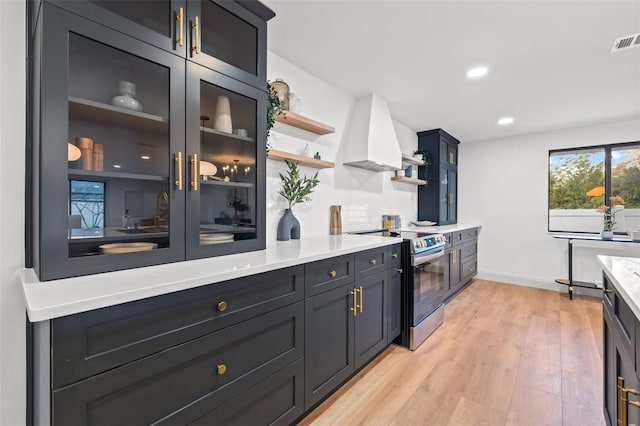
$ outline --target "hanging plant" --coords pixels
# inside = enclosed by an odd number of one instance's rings
[[[422,160],[424,163],[424,179],[427,183],[428,185],[428,168],[431,164],[431,156],[430,152],[423,150],[416,150],[412,155],[416,155],[420,154],[422,156]]]
[[[269,143],[269,139],[270,131],[273,127],[275,123],[275,116],[282,114],[286,119],[286,114],[283,108],[283,102],[279,97],[276,91],[269,81],[267,81],[267,124],[266,128],[267,146],[267,150],[270,146]]]

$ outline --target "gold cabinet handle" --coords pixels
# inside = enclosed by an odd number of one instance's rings
[[[177,152],[175,156],[175,186],[180,192],[183,188],[182,173],[182,154],[181,152]]]
[[[369,261],[371,263],[369,264],[376,265],[377,262],[376,259],[372,259]]]
[[[329,273],[329,274],[331,278],[335,278],[337,274],[335,270],[331,270]]]
[[[393,253],[392,256],[393,259],[397,259],[398,258],[398,254],[397,253]]]
[[[224,364],[218,364],[217,367],[217,374],[219,375],[223,375],[225,374],[227,370],[227,366]]]
[[[219,312],[223,312],[226,311],[227,307],[228,307],[227,302],[224,301],[220,301],[217,305],[217,309]]]
[[[617,379],[618,419],[618,425],[628,425],[628,405],[631,405],[640,408],[640,402],[636,401],[629,400],[629,394],[636,395],[640,394],[636,389],[628,388],[624,387],[624,377],[618,377]]]
[[[192,52],[198,54],[200,53],[199,32],[199,19],[197,15],[194,19],[192,26],[194,37],[193,41],[192,42]]]
[[[453,193],[449,193],[448,196],[448,204],[453,205]]]
[[[191,165],[191,170],[192,174],[190,186],[193,191],[198,191],[198,167],[199,165],[198,160],[198,156],[197,154],[193,154],[190,161]]]
[[[176,34],[176,44],[180,46],[183,46],[183,39],[184,41],[183,34],[184,11],[183,7],[180,7],[177,14],[176,15],[176,19],[178,23],[178,34]]]
[[[363,288],[361,285],[359,288],[360,298],[359,296],[360,301],[359,308],[361,314],[363,311]]]
[[[355,289],[350,291],[350,294],[353,295],[353,307],[352,307],[349,309],[353,312],[354,318],[357,314],[357,289],[356,291]]]
[[[401,274],[403,273],[403,269],[401,268],[399,268],[398,270],[397,268],[397,272]]]

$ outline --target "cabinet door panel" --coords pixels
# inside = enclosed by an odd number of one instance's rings
[[[388,271],[389,276],[387,297],[388,297],[387,313],[388,321],[388,330],[387,343],[390,343],[401,334],[401,284],[402,274],[401,269],[393,268]]]
[[[260,118],[266,117],[266,96],[264,92],[193,63],[187,64],[187,155],[188,159],[187,220],[187,259],[265,249],[265,184],[266,180],[265,163],[266,122]]]
[[[303,299],[303,266],[297,266],[152,298],[52,320],[52,343],[53,387],[58,388],[81,379],[141,358],[269,311]]]
[[[55,425],[91,425],[114,424],[125,425],[148,424],[162,420],[171,422],[171,416],[182,416],[181,411],[188,407],[195,413],[212,409],[302,357],[304,345],[304,306],[302,302],[294,304],[194,340],[53,392],[53,416]]]
[[[188,58],[211,69],[261,89],[266,87],[266,22],[247,10],[238,3],[216,0],[188,0],[189,52]],[[197,32],[194,26],[197,18],[198,24]]]
[[[354,315],[351,309],[355,306],[352,283],[312,297],[305,300],[305,366],[305,409],[309,409],[350,376],[354,370]]]
[[[183,57],[185,56],[187,43],[184,35],[187,30],[186,23],[186,0],[127,1],[123,0],[92,0],[86,1],[52,0],[55,4],[87,18],[168,51],[173,52]],[[180,30],[180,8],[182,8],[182,34]]]
[[[614,340],[613,319],[611,315],[607,310],[603,310],[603,371],[604,381],[604,412],[605,420],[609,425],[613,425],[617,424],[617,394],[616,389],[617,385],[616,364],[616,352]]]
[[[355,322],[354,344],[355,350],[355,368],[358,369],[372,358],[387,345],[387,298],[388,276],[386,272],[369,276],[361,280],[357,280],[355,286],[358,291],[358,302],[359,306]]]
[[[169,262],[184,259],[184,194],[172,183],[180,178],[175,173],[173,157],[183,149],[184,116],[181,111],[184,100],[184,63],[178,57],[45,3],[42,15],[43,38],[41,56],[48,72],[42,73],[40,111],[47,111],[40,118],[41,129],[34,143],[37,152],[34,167],[40,174],[36,188],[39,210],[35,223],[39,230],[39,277],[46,280]],[[145,251],[133,251],[145,246],[158,249]],[[104,244],[127,244],[115,247]]]

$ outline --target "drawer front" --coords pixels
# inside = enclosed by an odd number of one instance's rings
[[[297,266],[174,293],[52,320],[52,347],[53,387],[56,388],[141,358],[286,305],[304,299],[303,266]]]
[[[442,235],[446,236],[445,237],[447,242],[446,243],[445,248],[449,248],[452,247],[453,243],[453,234],[451,233],[447,233]]]
[[[453,232],[452,235],[452,244],[455,245],[459,244],[462,242],[462,238],[463,234],[462,232]]]
[[[477,254],[477,240],[473,240],[468,242],[464,242],[462,248],[462,257],[463,261]]]
[[[304,360],[302,359],[285,368],[254,386],[247,391],[198,419],[189,425],[196,426],[225,425],[236,425],[240,426],[266,424],[273,425],[287,425],[291,424],[304,413]]]
[[[477,228],[472,228],[474,229],[470,229],[462,231],[461,232],[461,237],[462,241],[466,241],[474,239],[478,238],[477,237]]]
[[[312,296],[341,286],[348,283],[352,283],[354,279],[354,255],[346,255],[309,263],[304,266],[305,270],[305,291],[306,297]]]
[[[462,272],[463,280],[465,283],[474,276],[476,275],[477,271],[477,259],[475,258],[471,258],[471,259],[463,262],[462,267]]]
[[[53,411],[54,425],[87,425],[104,424],[119,425],[152,424],[161,420],[168,423],[183,423],[173,420],[183,416],[185,411],[206,412],[217,407],[303,357],[304,339],[304,302],[296,303],[137,361],[125,365],[53,392]]]
[[[355,278],[358,279],[361,277],[375,272],[382,271],[388,268],[388,253],[387,246],[356,253],[355,256]]]
[[[388,267],[396,269],[400,267],[401,263],[401,247],[400,243],[395,245],[391,246],[388,248],[389,252],[388,255],[389,263]]]

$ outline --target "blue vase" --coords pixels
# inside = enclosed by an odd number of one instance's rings
[[[284,213],[281,218],[278,224],[277,231],[277,241],[287,241],[291,239],[300,239],[300,224],[296,217],[292,213],[291,209],[285,209]]]

